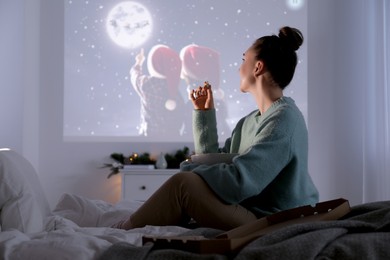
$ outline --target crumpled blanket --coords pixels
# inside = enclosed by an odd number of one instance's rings
[[[390,259],[390,200],[363,204],[352,207],[351,212],[339,220],[331,221],[312,222],[292,225],[265,235],[251,242],[235,255],[204,255],[171,249],[153,249],[153,244],[149,243],[141,247],[137,247],[123,242],[112,245],[100,258],[113,260],[132,259],[210,259],[216,260],[229,259],[265,259],[269,260],[276,259],[370,259]],[[198,228],[182,235],[203,235],[208,238],[214,236],[223,231],[204,228]]]

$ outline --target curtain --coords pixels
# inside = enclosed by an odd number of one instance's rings
[[[367,43],[365,52],[362,56],[362,66],[365,66],[367,75],[364,90],[363,111],[364,109],[363,142],[363,201],[366,202],[390,199],[390,91],[389,87],[390,65],[390,52],[387,47],[390,43],[390,2],[387,0],[381,0],[373,1],[367,0],[364,2],[366,14],[364,19],[367,19],[366,27],[362,31],[363,36],[362,39]]]

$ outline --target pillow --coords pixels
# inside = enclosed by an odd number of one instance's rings
[[[11,229],[16,229],[25,233],[30,233],[42,231],[44,220],[50,213],[50,208],[46,197],[42,188],[36,172],[28,160],[14,151],[7,149],[0,149],[0,216],[1,230],[4,231]]]

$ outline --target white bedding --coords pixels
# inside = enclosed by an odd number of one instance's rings
[[[112,244],[118,242],[125,241],[137,246],[142,246],[142,235],[147,234],[176,235],[189,230],[176,226],[168,226],[162,227],[148,226],[127,231],[107,227],[128,216],[138,208],[142,203],[134,201],[135,202],[124,201],[114,205],[98,200],[91,200],[75,195],[65,194],[60,200],[52,215],[46,218],[43,231],[27,234],[15,229],[6,231],[0,232],[0,259],[57,259],[98,259],[101,254]]]
[[[92,200],[75,195],[65,194],[60,199],[52,213],[51,211],[36,172],[30,163],[21,155],[9,149],[0,149],[0,259],[16,259],[20,260],[67,259],[98,259],[102,252],[114,243],[119,242],[127,242],[140,247],[142,240],[142,235],[147,234],[176,235],[188,230],[176,226],[157,227],[149,226],[128,231],[108,228],[113,224],[127,217],[140,206],[141,202],[122,202],[114,205],[100,200]]]

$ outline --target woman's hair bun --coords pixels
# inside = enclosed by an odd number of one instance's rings
[[[279,37],[284,43],[284,44],[290,48],[295,51],[299,49],[299,48],[302,44],[304,39],[302,34],[298,29],[285,26],[286,27],[282,27],[279,31]]]

